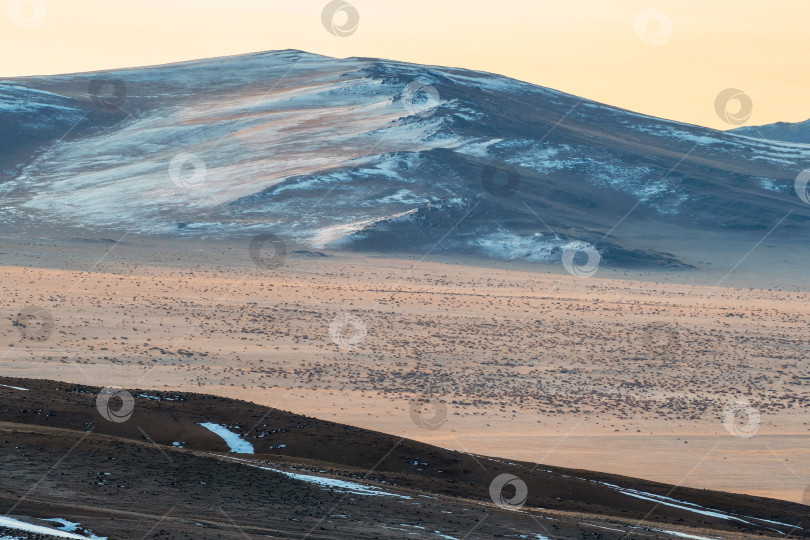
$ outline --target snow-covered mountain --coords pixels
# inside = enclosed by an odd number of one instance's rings
[[[537,261],[559,259],[562,246],[576,240],[596,245],[606,262],[681,266],[664,240],[658,249],[638,248],[624,231],[669,224],[697,231],[711,229],[761,234],[792,209],[779,234],[797,233],[810,216],[810,208],[795,195],[794,179],[810,162],[810,145],[768,141],[645,116],[501,76],[481,72],[365,58],[337,59],[290,50],[117,71],[0,81],[0,172],[1,222],[21,230],[33,226],[126,230],[147,234],[245,237],[268,231],[296,243],[318,248],[455,253]]]

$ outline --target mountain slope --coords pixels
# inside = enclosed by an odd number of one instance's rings
[[[120,402],[107,409],[99,405],[100,388],[49,381],[5,378],[0,387],[0,439],[3,451],[0,503],[5,514],[32,524],[43,518],[62,518],[108,538],[243,538],[254,534],[284,538],[370,538],[374,537],[475,538],[510,537],[619,539],[637,535],[654,538],[695,537],[807,537],[809,532],[802,527],[807,508],[795,503],[672,486],[606,474],[519,463],[452,451],[401,438],[215,396],[187,393],[134,391],[130,415],[111,421],[101,415],[123,410]],[[505,473],[526,484],[526,506],[499,507],[491,496],[492,481]]]
[[[44,111],[40,150],[47,159],[30,159],[21,171],[7,174],[0,191],[7,210],[0,219],[26,234],[43,226],[151,234],[246,237],[268,231],[298,245],[323,248],[447,253],[535,261],[557,261],[564,247],[575,240],[596,245],[606,264],[685,267],[666,240],[684,235],[666,231],[671,226],[693,231],[712,230],[759,237],[786,216],[774,238],[799,234],[810,217],[810,208],[794,196],[793,181],[810,156],[810,146],[760,140],[639,115],[505,77],[480,72],[363,58],[336,59],[295,51],[280,51],[122,71],[8,80],[0,88],[25,88],[32,97],[46,91],[72,102],[85,100],[99,78],[127,97],[121,103],[106,107],[93,129],[58,140],[64,124],[48,125]],[[655,228],[655,240],[639,241],[636,232]],[[10,125],[1,136],[12,139],[18,128]]]

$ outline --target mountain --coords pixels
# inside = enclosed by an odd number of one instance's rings
[[[795,123],[781,122],[758,126],[746,126],[730,130],[729,132],[756,138],[769,139],[767,140],[799,143],[806,144],[810,144],[810,120]]]
[[[618,540],[630,537],[661,538],[802,538],[810,536],[803,522],[808,507],[796,503],[667,485],[625,477],[507,460],[448,450],[402,438],[221,397],[184,392],[128,391],[41,380],[2,378],[0,401],[4,478],[0,498],[2,538],[53,538],[50,534],[25,535],[33,527],[67,528],[75,538],[380,538],[596,538]]]
[[[4,143],[0,166],[3,227],[24,236],[49,236],[70,229],[89,236],[116,231],[129,234],[248,238],[266,232],[302,249],[334,249],[458,255],[532,261],[558,261],[566,245],[595,245],[605,265],[685,268],[691,266],[679,247],[683,239],[710,231],[757,239],[777,225],[772,240],[803,235],[810,210],[794,193],[794,180],[810,159],[810,146],[764,140],[641,115],[495,74],[366,58],[337,59],[291,50],[141,68],[71,75],[0,80],[0,138]]]

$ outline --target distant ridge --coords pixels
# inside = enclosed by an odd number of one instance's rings
[[[730,130],[730,132],[751,137],[787,142],[792,142],[806,144],[810,144],[810,120],[795,123],[781,122],[757,126],[746,126]]]

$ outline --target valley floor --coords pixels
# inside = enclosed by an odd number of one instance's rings
[[[4,245],[0,257],[0,375],[52,379],[91,385],[210,393],[398,435],[452,449],[519,460],[614,473],[683,485],[798,501],[807,500],[810,481],[810,402],[806,332],[810,293],[676,283],[671,273],[641,278],[616,273],[585,279],[513,266],[501,268],[340,254],[290,253],[279,269],[260,269],[251,263],[246,246],[190,241],[179,247],[126,239],[122,244]],[[54,327],[45,340],[25,339],[14,320],[26,306],[40,306],[53,316]],[[752,438],[736,437],[750,426],[749,418],[724,426],[723,410],[736,401],[747,401],[759,414],[758,430]],[[413,420],[414,400],[438,404],[435,426]]]

